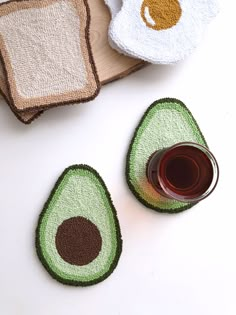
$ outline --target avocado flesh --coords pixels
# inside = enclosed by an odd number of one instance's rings
[[[115,209],[113,205],[108,191],[103,181],[97,172],[87,165],[73,165],[65,170],[58,180],[40,216],[36,232],[36,243],[37,253],[44,266],[53,278],[65,284],[85,286],[95,284],[103,280],[108,277],[117,265],[121,253],[122,243],[120,229]],[[72,218],[84,218],[98,228],[101,239],[101,248],[96,258],[86,265],[80,266],[66,262],[59,253],[56,243],[56,238],[58,234],[58,228]]]
[[[147,110],[144,114],[136,129],[128,151],[126,163],[126,177],[128,185],[130,189],[139,201],[147,207],[159,212],[176,213],[191,208],[192,204],[177,201],[166,198],[157,193],[154,189],[148,182],[146,175],[146,164],[151,154],[160,149],[168,147],[180,142],[195,142],[207,147],[207,144],[203,135],[196,121],[186,106],[179,100],[171,98],[165,98],[154,102]]]

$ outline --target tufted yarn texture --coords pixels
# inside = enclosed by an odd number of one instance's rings
[[[67,168],[61,175],[51,193],[40,215],[36,232],[36,247],[38,256],[44,266],[53,278],[64,284],[79,286],[86,286],[98,283],[106,279],[113,271],[116,267],[118,263],[122,249],[122,241],[118,218],[109,193],[102,179],[96,171],[87,165],[74,165]]]
[[[180,100],[169,98],[157,100],[147,109],[137,127],[134,134],[128,151],[126,163],[126,179],[130,189],[139,201],[147,207],[159,212],[176,213],[188,209],[192,206],[191,204],[177,201],[166,198],[158,194],[148,181],[146,175],[146,165],[149,158],[155,151],[168,147],[180,142],[193,142],[198,143],[207,147],[207,144],[193,116],[184,104]]]
[[[6,71],[9,89],[12,105],[19,111],[25,111],[49,108],[55,106],[90,100],[96,96],[99,90],[99,83],[91,51],[89,40],[89,26],[90,18],[89,9],[86,0],[22,0],[18,1],[9,1],[0,5],[0,48],[1,54]]]
[[[14,114],[18,120],[25,124],[29,124],[34,120],[39,117],[42,112],[43,111],[38,111],[32,112],[26,113],[28,112],[21,113],[12,108],[10,97],[8,91],[7,83],[6,82],[6,78],[1,61],[0,62],[0,93],[7,103]]]
[[[109,29],[109,36],[114,48],[117,47],[118,50],[137,58],[156,64],[170,64],[175,63],[183,59],[193,52],[201,40],[207,24],[215,17],[218,11],[217,0],[162,0],[158,1],[154,0],[123,0],[123,6],[119,12],[112,8],[117,8],[113,2],[120,3],[118,0],[106,0],[111,8],[111,10],[116,12],[113,16]]]

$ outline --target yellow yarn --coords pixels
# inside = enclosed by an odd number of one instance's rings
[[[182,11],[178,0],[144,0],[142,4],[141,11],[141,15],[144,21],[149,28],[151,28],[155,30],[162,30],[170,28],[177,24],[181,16]],[[148,11],[150,16],[153,21],[153,23],[154,24],[150,23],[150,19],[151,18],[147,19],[147,9]]]

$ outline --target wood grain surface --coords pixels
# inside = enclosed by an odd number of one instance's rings
[[[111,48],[108,42],[108,29],[111,18],[109,10],[107,6],[105,5],[104,0],[88,0],[91,15],[90,38],[93,54],[98,73],[99,78],[101,83],[104,84],[122,78],[139,69],[143,67],[146,64],[142,61],[122,55],[115,50]]]

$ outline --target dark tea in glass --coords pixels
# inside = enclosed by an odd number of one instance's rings
[[[179,143],[171,147],[156,151],[151,156],[147,164],[147,176],[148,180],[155,190],[162,195],[168,198],[188,202],[197,202],[207,197],[214,189],[217,183],[219,175],[219,170],[217,162],[212,153],[205,147],[196,143],[188,142],[182,142],[184,143]]]

